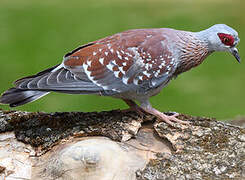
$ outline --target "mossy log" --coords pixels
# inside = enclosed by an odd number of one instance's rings
[[[1,111],[0,112],[0,179],[41,179],[94,180],[123,180],[146,179],[150,180],[169,179],[245,179],[245,129],[241,127],[217,121],[211,118],[195,117],[181,114],[177,117],[182,120],[189,120],[190,126],[172,127],[163,122],[159,122],[155,117],[150,115],[140,116],[133,112],[122,112],[118,110],[106,112],[93,112],[89,113],[77,112],[47,113],[39,112]]]

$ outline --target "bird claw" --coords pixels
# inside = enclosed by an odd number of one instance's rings
[[[190,123],[191,122],[181,120],[177,118],[179,115],[179,113],[175,112],[166,113],[166,114],[163,113],[151,107],[147,107],[142,109],[149,113],[156,116],[157,118],[158,116],[158,122],[164,122],[168,124],[173,127],[177,127],[179,125],[181,129],[184,129],[184,126],[182,125],[187,125],[187,127]]]
[[[188,121],[184,121],[177,118],[179,115],[180,114],[175,112],[173,115],[167,115],[163,113],[162,113],[161,117],[158,118],[161,118],[157,120],[160,122],[164,122],[168,124],[173,127],[178,127],[182,129],[185,129],[184,125],[185,126],[189,126],[190,124],[190,122]]]
[[[179,115],[179,113],[175,112],[167,112],[166,114],[159,111],[155,109],[150,106],[151,107],[141,107],[137,105],[134,101],[126,99],[122,99],[131,107],[129,109],[123,110],[121,111],[123,112],[127,112],[131,111],[135,112],[141,116],[142,117],[144,117],[145,113],[146,112],[147,112],[158,117],[158,121],[160,122],[164,122],[170,125],[171,126],[176,127],[177,124],[179,124],[181,129],[183,129],[183,125],[189,125],[190,122],[186,121],[183,121],[177,118]]]

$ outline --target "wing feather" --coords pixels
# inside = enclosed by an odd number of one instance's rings
[[[172,49],[169,45],[169,41],[161,30],[138,30],[136,31],[128,31],[82,46],[67,54],[65,56],[62,64],[41,72],[34,76],[31,76],[17,81],[16,83],[19,88],[26,89],[24,88],[51,91],[57,91],[79,93],[89,92],[109,95],[131,91],[138,91],[142,92],[147,91],[168,83],[171,78],[173,73],[176,69],[176,65]]]
[[[142,92],[157,88],[163,84],[167,84],[172,77],[173,72],[176,70],[176,61],[173,53],[173,49],[170,45],[166,35],[162,31],[164,30],[138,30],[136,31],[128,31],[100,40],[89,46],[74,52],[65,58],[63,62],[65,68],[69,70],[75,76],[79,77],[79,73],[85,73],[87,78],[88,79],[98,86],[111,93],[117,92],[136,91],[143,88]]]

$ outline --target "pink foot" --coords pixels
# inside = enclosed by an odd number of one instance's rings
[[[143,110],[153,115],[154,115],[159,118],[159,121],[162,121],[174,127],[176,123],[180,125],[182,128],[182,125],[189,125],[190,122],[186,121],[183,121],[177,118],[178,115],[179,117],[179,113],[175,113],[172,115],[167,115],[151,107],[142,107]]]

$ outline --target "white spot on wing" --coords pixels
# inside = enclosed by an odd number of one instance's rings
[[[146,63],[145,66],[146,70],[149,70],[149,63]]]
[[[86,69],[88,69],[88,65],[85,63],[84,62],[83,67],[85,72],[90,80],[92,80],[91,75],[90,77],[91,73],[91,72]]]
[[[145,65],[144,62],[144,61],[140,55],[139,51],[138,53],[138,48],[136,47],[131,47],[127,49],[131,51],[136,55],[133,57],[136,61],[134,62],[136,63],[140,66],[143,67]]]
[[[137,79],[133,79],[133,83],[136,85],[138,85],[138,81],[140,80]]]
[[[123,76],[123,80],[122,78],[123,83],[127,85],[128,83],[128,81],[129,77],[127,77]]]
[[[98,52],[93,52],[94,57],[97,53]]]
[[[108,53],[108,52],[106,51],[104,52],[107,57]]]
[[[170,64],[174,64],[175,62],[174,63],[175,59],[173,58],[172,57]]]
[[[116,51],[117,55],[119,59],[122,59],[122,57],[119,52],[120,51]]]
[[[160,70],[161,69],[157,70],[154,74],[155,78],[156,77],[159,75],[160,71]]]
[[[121,59],[122,59],[122,56],[118,54],[118,58]]]
[[[90,60],[91,61],[87,61],[87,65],[90,66],[91,66],[92,61]]]
[[[152,86],[154,86],[158,83],[155,81],[150,82],[152,83]]]
[[[120,71],[114,71],[114,73],[115,77],[119,78],[119,75]]]
[[[100,58],[99,61],[103,66],[104,64],[104,58]]]
[[[151,74],[146,71],[143,71],[143,74],[147,76],[149,79],[151,75]]]
[[[113,71],[113,69],[114,65],[111,63],[110,63],[107,65],[106,66],[109,70]]]
[[[139,76],[137,77],[141,80],[143,80],[143,76]]]
[[[125,74],[125,70],[124,72],[123,67],[118,67],[121,73],[122,72],[124,74]]]
[[[166,65],[164,60],[163,62],[162,60],[161,66],[165,66]]]
[[[132,56],[130,53],[126,52],[126,56],[127,54],[129,57],[133,57]]]
[[[108,48],[110,49],[111,48],[111,44],[107,44]]]
[[[116,61],[114,60],[110,62],[113,63],[111,64],[117,65]]]

